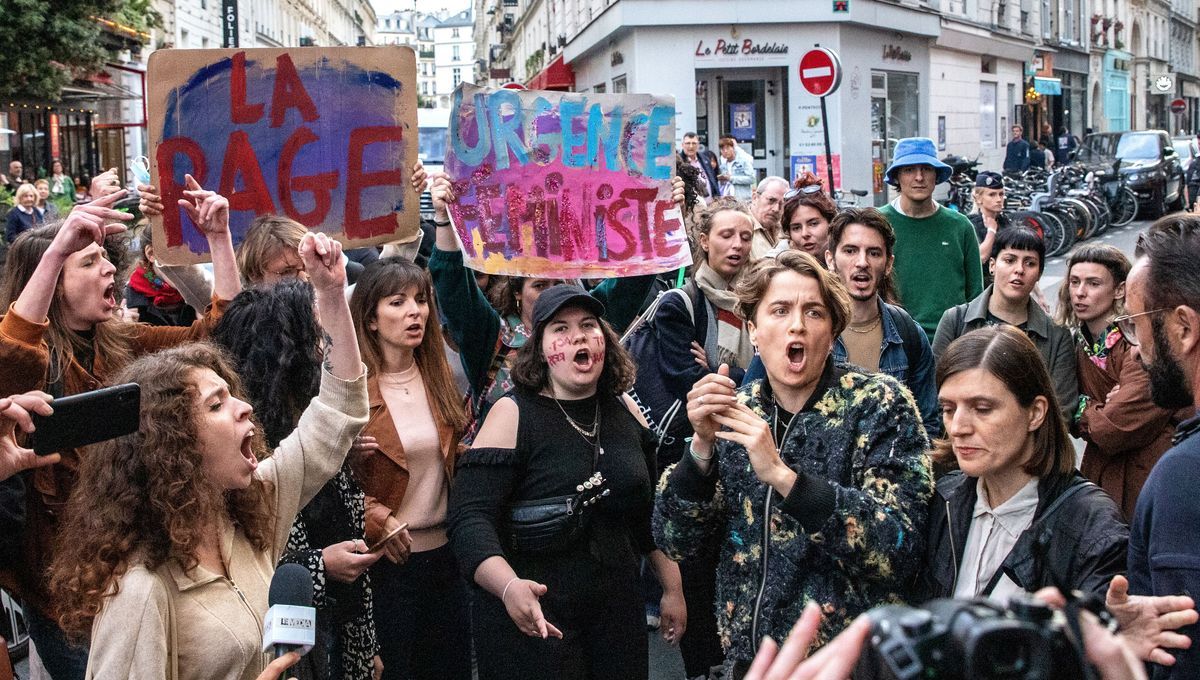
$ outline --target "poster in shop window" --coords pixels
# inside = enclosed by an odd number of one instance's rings
[[[673,98],[638,94],[606,94],[494,89],[463,83],[454,93],[445,166],[458,200],[449,209],[468,267],[489,273],[554,278],[596,278],[659,273],[691,264],[691,259],[681,213],[671,199],[671,180],[674,174],[675,106]]]
[[[202,187],[223,194],[230,202],[230,227],[236,247],[254,219],[263,215],[283,215],[312,230],[327,233],[350,248],[389,242],[407,243],[419,238],[419,194],[409,186],[412,168],[417,158],[417,108],[415,55],[409,47],[160,50],[151,55],[148,67],[148,108],[152,183],[159,188],[167,211],[152,222],[156,257],[169,265],[209,261],[207,240],[178,204],[185,188],[185,173],[193,175]]]

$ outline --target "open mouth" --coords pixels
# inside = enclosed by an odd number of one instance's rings
[[[579,349],[574,355],[572,359],[574,366],[581,371],[587,371],[591,369],[593,365],[593,359],[590,352],[586,349]]]
[[[413,323],[406,327],[405,331],[409,333],[419,333],[423,332],[423,325],[419,323]]]
[[[790,343],[787,349],[787,353],[789,364],[789,369],[795,371],[799,371],[803,369],[805,365],[806,350],[803,344],[799,343]]]
[[[110,283],[105,289],[103,297],[105,304],[111,309],[117,306],[115,290],[115,283]]]
[[[247,432],[242,441],[241,446],[241,452],[243,456],[247,461],[252,471],[256,469],[258,461],[253,451],[252,442],[254,432],[253,428]]]
[[[871,275],[867,273],[863,272],[859,272],[852,274],[850,278],[851,282],[861,284],[869,284],[871,280]]]
[[[742,255],[738,254],[731,254],[726,257],[726,260],[732,264],[736,265],[740,265],[743,259]]]

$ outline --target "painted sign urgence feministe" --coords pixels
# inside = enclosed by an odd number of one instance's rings
[[[659,273],[690,264],[691,259],[681,214],[670,198],[674,164],[674,99],[640,94],[615,95],[493,89],[464,83],[455,91],[445,166],[457,198],[449,209],[468,267],[492,273],[553,278],[591,278]]]
[[[362,47],[225,50],[163,50],[150,55],[148,100],[152,158],[152,182],[159,187],[167,211],[153,220],[156,255],[169,265],[207,261],[207,241],[176,202],[182,195],[185,173],[230,199],[230,230],[237,245],[256,216],[277,214],[288,217],[315,231],[325,232],[350,248],[419,238],[419,196],[408,183],[417,154],[415,55],[409,47]]]

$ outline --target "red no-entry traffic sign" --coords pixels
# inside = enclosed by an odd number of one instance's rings
[[[1180,114],[1185,113],[1187,106],[1185,100],[1180,98],[1173,100],[1170,104],[1170,109],[1173,113]]]
[[[810,93],[818,97],[824,97],[836,91],[840,84],[842,73],[840,60],[837,54],[831,50],[819,47],[810,50],[802,56],[799,65],[799,75],[802,86]]]

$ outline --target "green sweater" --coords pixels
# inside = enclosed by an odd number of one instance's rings
[[[927,218],[915,219],[901,214],[891,204],[880,209],[892,226],[896,235],[894,277],[902,305],[932,339],[935,335],[939,321],[946,310],[976,298],[983,289],[978,243],[971,222],[961,214],[940,206],[937,212]]]

